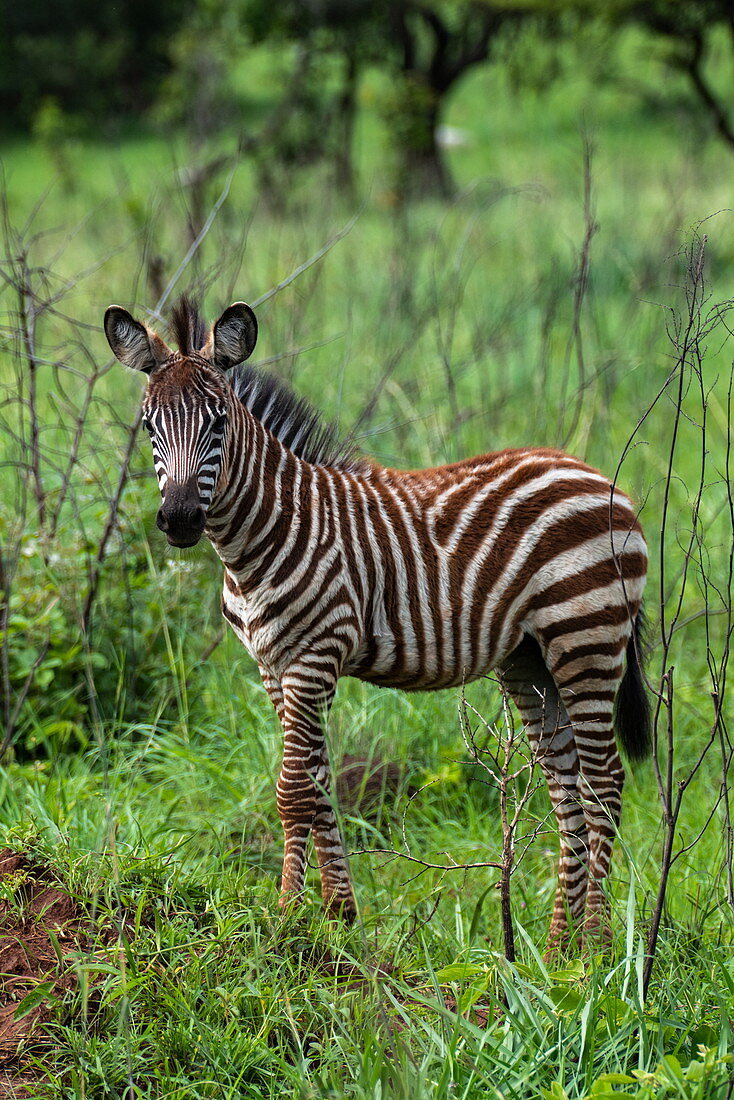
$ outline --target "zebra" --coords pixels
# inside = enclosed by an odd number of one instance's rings
[[[259,326],[249,305],[236,301],[208,331],[195,305],[184,296],[172,312],[171,331],[176,351],[119,305],[107,308],[103,328],[118,361],[149,376],[141,407],[162,498],[156,522],[172,547],[191,547],[206,535],[224,566],[222,614],[256,662],[283,731],[283,757],[275,792],[285,840],[279,905],[287,907],[302,899],[309,836],[315,845],[325,909],[351,921],[358,911],[335,812],[323,725],[341,676],[410,691],[454,687],[494,672],[517,707],[547,783],[560,837],[558,880],[548,942],[556,945],[609,928],[605,890],[625,779],[613,728],[628,759],[635,761],[649,753],[651,738],[641,659],[642,598],[647,566],[646,543],[633,502],[598,470],[559,450],[531,447],[502,450],[431,469],[394,470],[362,457],[311,406],[268,373],[245,363],[255,348]]]

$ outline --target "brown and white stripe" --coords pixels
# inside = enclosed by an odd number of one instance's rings
[[[464,684],[494,669],[515,701],[547,779],[561,837],[558,890],[551,928],[551,939],[563,938],[574,921],[596,929],[604,913],[603,889],[619,818],[624,773],[615,743],[614,719],[627,756],[639,758],[649,750],[649,715],[641,676],[638,641],[648,553],[632,501],[600,473],[572,456],[550,449],[509,449],[430,470],[392,470],[355,456],[309,408],[270,377],[250,367],[224,373],[250,355],[258,332],[253,313],[241,302],[229,307],[207,336],[195,308],[184,299],[173,316],[178,353],[116,306],[108,310],[104,327],[118,359],[150,374],[143,405],[163,499],[157,522],[174,545],[190,545],[206,533],[224,564],[223,614],[257,662],[284,732],[284,751],[276,798],[286,837],[281,899],[284,904],[302,894],[308,837],[314,836],[326,906],[352,916],[356,905],[331,798],[323,725],[341,675],[412,691]]]

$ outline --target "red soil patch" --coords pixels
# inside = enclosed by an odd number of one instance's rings
[[[55,883],[53,873],[18,853],[4,850],[0,852],[0,880],[12,888],[12,898],[0,898],[0,1096],[29,1097],[38,1078],[29,1065],[24,1072],[23,1054],[27,1052],[39,1056],[50,1047],[50,1040],[43,1027],[52,1014],[47,1002],[43,1001],[17,1020],[15,1014],[21,1001],[45,982],[53,982],[48,994],[56,998],[76,984],[76,978],[70,963],[72,954],[89,946],[90,925],[77,903]]]

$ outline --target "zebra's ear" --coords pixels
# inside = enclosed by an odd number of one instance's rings
[[[111,349],[116,358],[124,365],[147,374],[171,355],[170,350],[161,338],[134,319],[128,311],[116,305],[112,305],[105,311],[104,330]]]
[[[207,350],[214,364],[225,371],[244,361],[251,355],[257,341],[258,327],[254,312],[249,306],[242,302],[237,302],[228,307],[214,325]]]

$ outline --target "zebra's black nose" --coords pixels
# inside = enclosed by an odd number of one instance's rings
[[[177,493],[168,493],[157,514],[156,523],[159,529],[166,534],[169,544],[179,547],[187,547],[195,545],[201,537],[206,523],[206,512],[197,500],[182,498]]]

